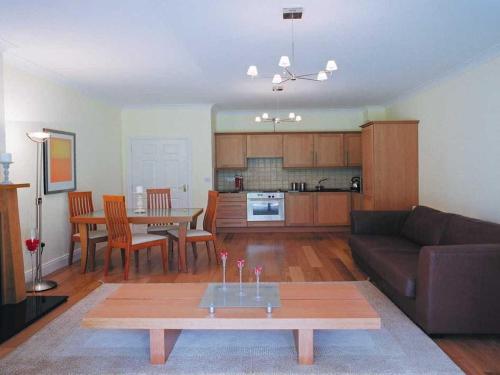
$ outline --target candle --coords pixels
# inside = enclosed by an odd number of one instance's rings
[[[137,186],[136,189],[136,193],[141,194],[145,191],[144,190],[143,186]]]
[[[12,154],[8,153],[4,153],[0,154],[0,162],[3,163],[11,163],[12,161]]]

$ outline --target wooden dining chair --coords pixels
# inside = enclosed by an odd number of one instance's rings
[[[108,244],[105,255],[104,275],[108,275],[111,253],[112,249],[117,248],[124,250],[124,279],[128,280],[131,253],[139,251],[141,249],[149,248],[155,246],[160,246],[162,255],[162,261],[163,271],[166,272],[167,268],[168,255],[167,246],[167,238],[164,236],[146,233],[138,234],[132,234],[128,220],[124,196],[115,196],[105,195],[103,198],[106,223],[108,231]]]
[[[210,248],[210,243],[212,243],[217,264],[219,264],[219,261],[216,240],[216,214],[218,197],[219,193],[216,191],[208,191],[208,201],[203,222],[203,230],[193,229],[188,229],[186,237],[186,242],[191,244],[195,258],[197,258],[196,243],[201,242],[205,242],[209,261],[211,261]],[[179,235],[179,229],[168,230],[168,236],[178,243]]]
[[[92,195],[92,191],[83,191],[81,192],[68,192],[69,212],[70,217],[86,214],[90,213],[94,211]],[[96,223],[88,226],[88,239],[89,261],[93,272],[95,269],[95,261],[96,245],[97,243],[106,242],[108,239],[107,230],[98,230]],[[78,226],[79,225],[71,222],[71,231],[68,262],[70,266],[73,262],[74,251],[76,242],[81,242]]]
[[[147,209],[167,209],[172,207],[171,196],[171,188],[151,188],[146,190],[147,194]],[[147,232],[152,234],[156,234],[166,236],[168,235],[168,230],[172,230],[177,228],[178,226],[174,224],[170,223],[162,223],[158,224],[149,224],[147,228]],[[148,247],[147,252],[148,260],[150,259],[151,249]],[[169,245],[170,252],[172,250],[172,246]]]

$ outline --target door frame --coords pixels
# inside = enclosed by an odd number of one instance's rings
[[[167,137],[136,136],[134,137],[128,137],[126,156],[127,160],[126,176],[125,181],[126,185],[124,190],[126,191],[126,197],[127,205],[129,205],[131,201],[131,195],[132,191],[128,189],[131,187],[132,165],[132,144],[136,141],[159,141],[185,141],[187,150],[187,163],[188,171],[187,182],[188,186],[187,195],[187,205],[190,206],[192,201],[192,148],[191,139],[184,137],[177,137],[173,138]]]

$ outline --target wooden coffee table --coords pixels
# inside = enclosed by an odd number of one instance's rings
[[[270,317],[264,308],[218,308],[214,316],[210,316],[208,310],[198,306],[206,288],[207,283],[173,284],[125,284],[87,313],[82,322],[82,327],[102,329],[144,329],[150,331],[150,360],[153,365],[165,363],[182,329],[247,330],[293,330],[299,364],[313,364],[313,330],[354,329],[380,329],[382,320],[353,283],[279,283],[281,307],[274,309]]]

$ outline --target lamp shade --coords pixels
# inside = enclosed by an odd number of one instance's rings
[[[50,138],[50,133],[48,133],[39,131],[37,132],[33,132],[27,133],[28,138],[35,142],[43,142],[48,139]]]
[[[324,81],[328,79],[328,77],[325,71],[320,71],[317,76],[317,80],[320,81]]]
[[[278,65],[281,67],[286,68],[290,66],[290,61],[288,56],[281,56],[280,60]]]
[[[273,77],[272,82],[274,84],[280,84],[282,81],[282,79],[280,75],[279,74],[275,74]]]
[[[295,118],[295,121],[298,122],[302,120],[301,116],[299,115],[298,114]]]
[[[289,115],[289,119],[294,119],[296,116],[294,112],[290,112]]]
[[[326,66],[325,70],[330,72],[338,69],[337,65],[335,61],[336,60],[329,60],[326,65]]]
[[[258,75],[258,71],[256,66],[255,65],[251,65],[251,67],[250,65],[247,71],[247,75],[252,76],[250,77],[254,77]]]
[[[255,122],[259,122],[258,123],[262,121],[260,116],[256,116],[255,118]]]

